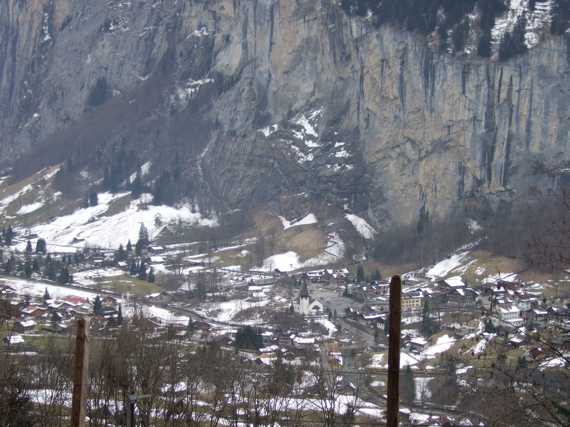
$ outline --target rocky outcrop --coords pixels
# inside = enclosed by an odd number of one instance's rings
[[[507,200],[533,186],[546,188],[556,181],[551,174],[537,174],[537,165],[548,171],[562,170],[569,159],[569,52],[566,38],[549,36],[527,54],[504,63],[487,60],[455,57],[432,50],[423,38],[386,25],[375,29],[363,19],[348,17],[334,0],[288,0],[132,1],[8,0],[0,3],[0,156],[5,160],[57,144],[89,162],[89,152],[123,142],[159,168],[177,158],[194,184],[189,191],[200,192],[225,208],[250,206],[276,199],[279,194],[298,194],[367,212],[376,225],[413,224],[421,218],[441,219],[468,206]]]

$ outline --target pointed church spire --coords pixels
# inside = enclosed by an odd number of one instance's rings
[[[304,279],[302,287],[300,294],[300,298],[308,298],[310,297],[309,292],[308,290],[306,281]]]

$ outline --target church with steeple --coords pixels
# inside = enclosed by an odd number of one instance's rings
[[[310,295],[307,286],[306,281],[304,281],[298,298],[295,299],[292,303],[293,310],[298,313],[304,316],[313,316],[322,315],[324,311],[323,305],[318,301],[310,297]]]

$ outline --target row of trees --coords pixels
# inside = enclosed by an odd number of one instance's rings
[[[303,366],[297,369],[285,363],[280,356],[271,367],[256,366],[240,360],[234,352],[223,351],[215,344],[204,346],[192,352],[181,344],[157,335],[144,319],[136,319],[132,322],[124,322],[112,339],[91,339],[89,370],[88,426],[125,425],[126,416],[125,408],[130,408],[129,396],[134,396],[136,425],[204,425],[215,426],[228,424],[275,425],[287,421],[287,425],[302,426],[309,422],[317,422],[325,426],[353,425],[360,403],[360,397],[365,385],[365,376],[356,374],[351,379],[351,387],[344,386],[340,374],[332,368]],[[15,356],[7,351],[0,354],[0,418],[6,426],[54,426],[67,424],[69,413],[67,402],[72,389],[70,349],[73,344],[71,339],[69,343],[50,341],[42,356]],[[337,400],[342,393],[345,408],[339,413]],[[301,383],[311,385],[302,388]]]
[[[34,273],[43,278],[62,284],[73,283],[73,278],[70,267],[75,257],[71,256],[60,259],[52,258],[49,254],[45,257],[41,255],[37,255],[33,257],[27,257],[24,259],[18,259],[13,254],[5,260],[2,265],[2,270],[5,275],[18,275],[30,279]]]

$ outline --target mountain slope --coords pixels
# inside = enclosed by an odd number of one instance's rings
[[[399,20],[379,25],[364,17],[353,16],[337,1],[220,0],[185,2],[30,0],[7,0],[0,5],[0,139],[0,157],[9,165],[16,161],[14,175],[24,177],[48,165],[64,162],[68,181],[73,182],[83,172],[91,177],[81,190],[126,190],[137,167],[152,159],[152,169],[144,181],[145,188],[167,201],[193,198],[202,209],[227,210],[269,204],[280,207],[284,196],[306,193],[311,203],[326,203],[368,216],[373,226],[381,228],[440,220],[457,213],[476,216],[533,187],[552,188],[568,162],[568,40],[547,29],[552,13],[541,21],[538,46],[505,62],[442,50],[421,33],[404,31]],[[523,6],[525,16],[536,17],[528,2],[510,1],[504,11],[492,16],[492,27],[512,32],[509,17]],[[547,2],[535,2],[535,10],[543,10]],[[466,12],[477,18],[477,8]]]

